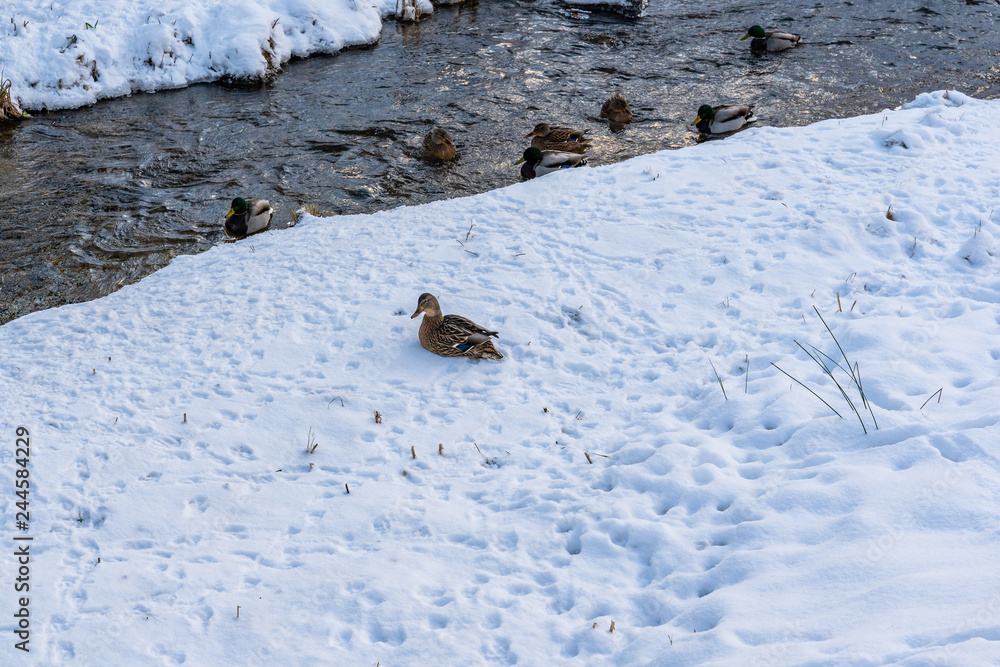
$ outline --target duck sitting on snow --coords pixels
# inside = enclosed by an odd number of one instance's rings
[[[585,166],[587,162],[587,158],[580,154],[552,151],[543,151],[533,146],[525,150],[523,156],[516,164],[522,164],[520,172],[523,178],[530,179],[547,174],[560,169]]]
[[[742,37],[741,41],[749,38],[753,38],[751,42],[751,51],[755,53],[774,52],[780,52],[796,46],[799,42],[802,36],[796,34],[779,31],[765,31],[760,25],[754,25],[748,30],[747,34]]]
[[[606,101],[602,107],[599,117],[607,119],[612,123],[625,124],[630,123],[632,119],[632,110],[628,102],[621,94],[616,92],[613,96]]]
[[[493,345],[489,337],[498,337],[498,332],[488,330],[464,317],[456,315],[443,315],[438,300],[431,293],[420,294],[416,311],[412,315],[411,320],[424,312],[424,316],[419,331],[419,339],[422,346],[427,350],[440,356],[482,358],[499,360],[504,357]]]
[[[701,106],[698,110],[698,115],[691,125],[696,125],[700,132],[706,134],[722,134],[735,131],[747,124],[752,118],[754,105],[722,105],[714,107],[706,104]]]
[[[454,158],[456,154],[456,149],[454,141],[447,131],[441,128],[435,127],[424,137],[423,144],[423,149],[427,154],[444,161],[450,160]]]
[[[576,153],[584,153],[590,146],[589,139],[584,136],[589,130],[577,130],[569,127],[551,126],[545,123],[540,123],[524,137],[532,139],[531,146],[544,151],[552,151]]]
[[[273,211],[267,200],[247,199],[237,197],[232,201],[231,208],[227,214],[225,222],[225,231],[227,236],[238,239],[267,230],[270,226],[273,215]]]

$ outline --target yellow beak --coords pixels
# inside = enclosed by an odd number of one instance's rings
[[[740,38],[740,41],[742,41],[746,39],[751,37],[751,35],[749,33]]]
[[[522,158],[518,160],[515,164],[520,164],[525,162],[526,161],[525,158],[522,157]]]
[[[695,125],[696,125],[702,121],[702,118],[699,116],[690,124]]]
[[[227,218],[230,217],[234,216],[235,214],[234,210],[231,208],[226,215]]]

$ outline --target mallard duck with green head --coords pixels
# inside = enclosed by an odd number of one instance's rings
[[[446,161],[453,159],[456,154],[456,149],[454,141],[448,132],[441,128],[435,127],[424,137],[423,144],[424,151],[429,155],[438,159]]]
[[[515,164],[522,164],[520,172],[523,178],[530,179],[550,173],[561,169],[586,166],[587,158],[582,155],[573,153],[552,151],[543,151],[533,146],[526,149],[521,159]]]
[[[531,146],[544,151],[554,151],[576,153],[584,153],[590,146],[589,139],[584,136],[590,129],[579,130],[567,127],[557,126],[550,126],[545,123],[540,123],[524,137],[532,139]]]
[[[611,123],[624,124],[630,123],[632,119],[632,111],[631,107],[625,98],[617,92],[603,104],[600,114],[601,118],[608,119]]]
[[[741,41],[752,37],[751,46],[751,51],[755,53],[774,52],[780,52],[791,48],[797,45],[801,39],[801,35],[779,31],[765,31],[760,25],[753,25],[741,39]]]
[[[438,301],[430,292],[419,295],[417,308],[410,319],[424,314],[418,334],[422,347],[435,354],[447,357],[459,357],[482,358],[499,360],[504,357],[493,345],[490,337],[498,337],[498,332],[489,330],[464,317],[456,315],[443,315]]]
[[[227,236],[238,239],[267,230],[270,226],[273,215],[273,210],[267,200],[250,199],[248,200],[238,197],[232,201],[231,208],[226,216],[225,229]]]
[[[754,105],[728,105],[712,106],[707,104],[700,107],[696,118],[692,123],[703,134],[724,134],[740,129],[752,119]]]

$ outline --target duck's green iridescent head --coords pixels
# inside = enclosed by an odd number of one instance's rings
[[[543,158],[542,151],[536,147],[529,147],[524,152],[523,157],[515,164],[520,164],[527,161],[530,164],[536,164],[541,162]]]
[[[754,38],[765,38],[766,36],[764,29],[759,25],[754,25],[748,30],[746,35],[740,39],[743,40],[753,37]]]
[[[715,116],[714,108],[710,105],[705,104],[699,107],[696,120],[692,122],[692,125],[696,125],[704,120],[709,120]]]
[[[234,215],[239,215],[246,212],[248,209],[248,203],[242,198],[237,197],[232,201],[231,208],[225,217],[230,217]]]

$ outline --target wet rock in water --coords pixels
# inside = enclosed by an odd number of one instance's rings
[[[433,13],[433,6],[429,0],[402,0],[402,4],[401,8],[397,8],[396,15],[397,20],[404,21],[418,21],[422,15],[429,15]]]
[[[601,11],[617,13],[627,17],[639,17],[644,15],[650,0],[566,0],[566,4],[577,7],[595,11]]]

